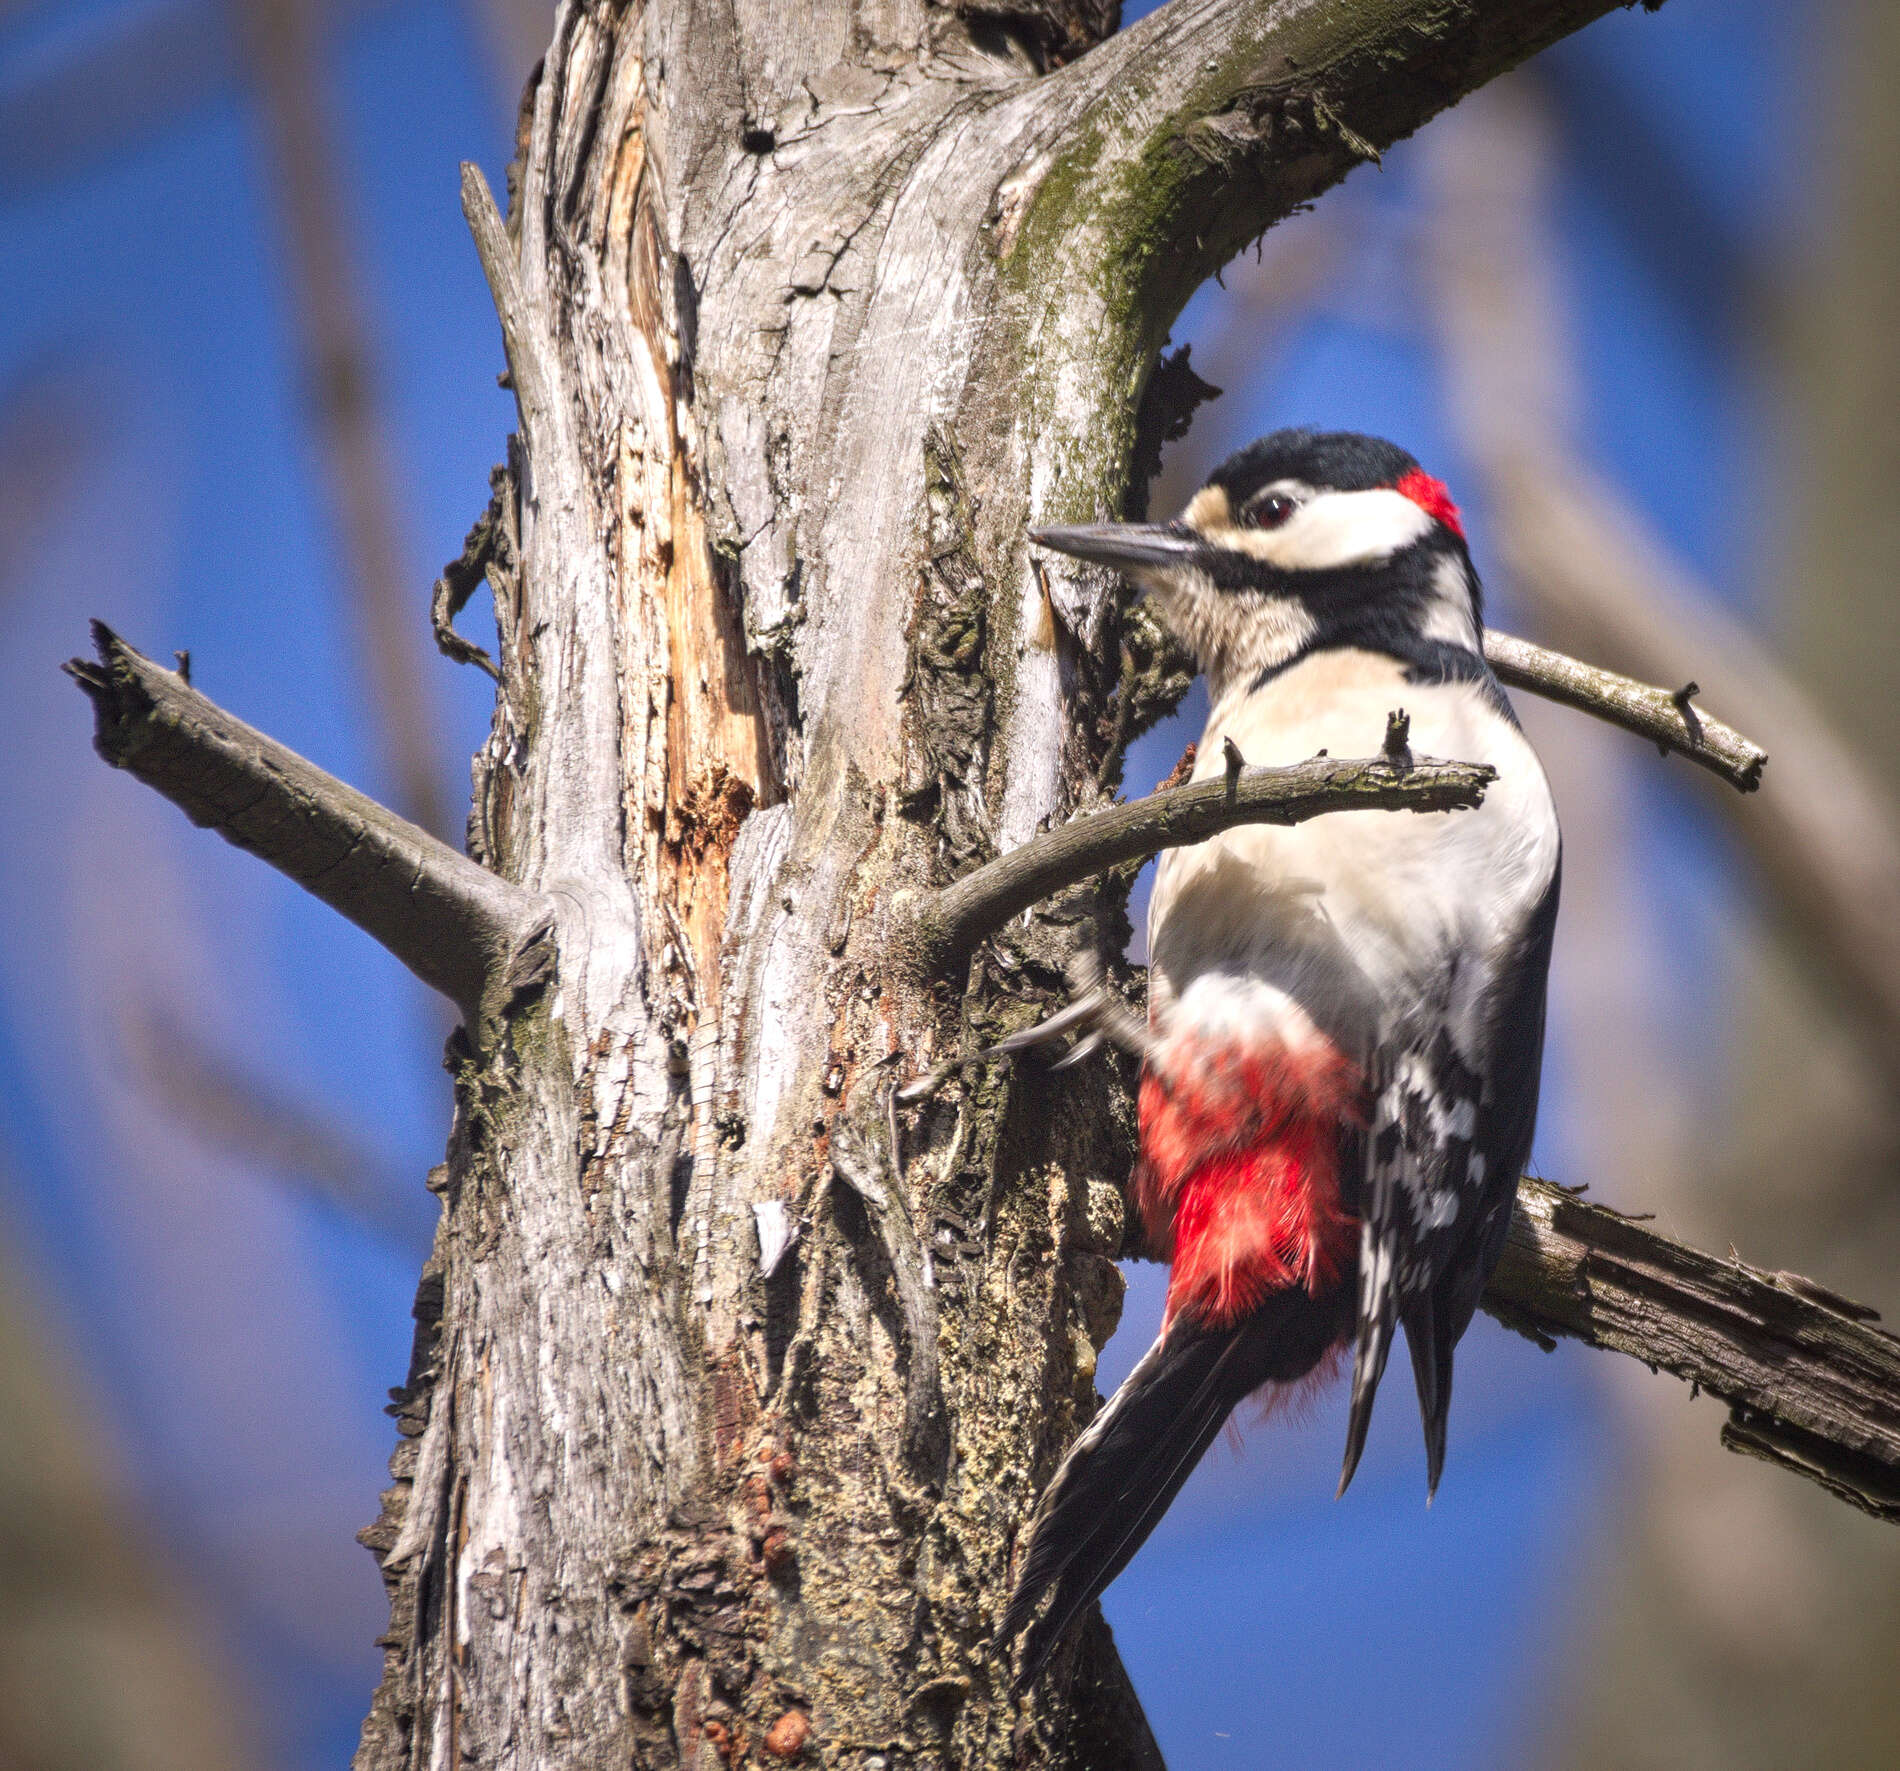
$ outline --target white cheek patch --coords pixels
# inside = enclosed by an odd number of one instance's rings
[[[1446,555],[1439,560],[1434,572],[1434,596],[1425,611],[1420,630],[1425,637],[1476,650],[1481,646],[1472,590],[1465,566],[1456,556]]]
[[[1432,528],[1432,518],[1418,505],[1396,491],[1384,488],[1355,492],[1322,492],[1309,497],[1279,529],[1235,527],[1209,538],[1284,570],[1320,570],[1382,560],[1421,539]]]

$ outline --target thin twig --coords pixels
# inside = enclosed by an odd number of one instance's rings
[[[1389,712],[1386,732],[1382,747],[1382,758],[1394,768],[1403,771],[1411,769],[1413,759],[1409,746],[1411,720],[1402,708]]]
[[[1030,840],[933,894],[915,911],[903,943],[917,972],[939,973],[980,940],[1037,902],[1108,869],[1174,847],[1192,845],[1242,823],[1294,824],[1329,812],[1373,809],[1439,812],[1469,809],[1479,804],[1495,771],[1476,765],[1423,758],[1405,770],[1383,761],[1316,758],[1289,767],[1248,769],[1083,815]]]
[[[1723,1444],[1795,1470],[1877,1517],[1900,1523],[1900,1340],[1870,1324],[1873,1313],[1803,1279],[1705,1255],[1631,1219],[1544,1182],[1522,1181],[1504,1255],[1485,1295],[1484,1307],[1502,1321],[1547,1343],[1566,1336],[1633,1357],[1712,1393],[1731,1405]]]
[[[531,445],[538,430],[556,419],[559,411],[539,337],[523,291],[515,251],[484,174],[473,162],[464,162],[461,168],[462,206],[502,328],[510,381]]]
[[[1245,767],[1245,758],[1232,736],[1224,736],[1222,742],[1224,771],[1223,782],[1225,796],[1230,802],[1236,796],[1241,775]]]
[[[1512,635],[1492,630],[1485,635],[1485,656],[1502,682],[1606,721],[1657,744],[1661,750],[1682,755],[1746,793],[1757,790],[1769,754],[1742,733],[1689,703],[1700,687],[1692,682],[1675,692],[1648,685]]]
[[[1560,645],[1652,681],[1667,681],[1691,662],[1703,681],[1718,683],[1774,758],[1772,791],[1721,805],[1760,870],[1772,902],[1809,954],[1827,966],[1833,1000],[1857,1012],[1874,1034],[1862,1047],[1900,1091],[1900,816],[1890,784],[1874,761],[1844,737],[1823,702],[1803,689],[1772,649],[1737,620],[1714,590],[1686,567],[1631,499],[1599,473],[1574,442],[1575,348],[1558,319],[1564,305],[1550,283],[1549,154],[1534,113],[1499,93],[1459,110],[1459,127],[1424,158],[1438,201],[1424,270],[1448,365],[1450,405],[1466,453],[1483,475],[1496,559],[1542,631]]]
[[[267,861],[373,936],[423,981],[451,998],[471,1020],[478,1015],[487,983],[507,976],[508,963],[548,920],[541,898],[493,874],[423,830],[241,721],[95,621],[92,628],[99,663],[74,658],[65,667],[95,704],[95,747],[107,762],[132,773],[178,805],[193,820]]]
[[[456,631],[454,621],[478,588],[489,582],[491,571],[506,576],[518,567],[515,525],[516,483],[508,466],[500,466],[490,472],[491,496],[489,504],[468,532],[460,555],[445,565],[432,590],[430,610],[431,624],[438,649],[455,662],[477,666],[498,683],[503,679],[500,667],[482,646]]]
[[[255,80],[278,213],[286,239],[289,290],[312,430],[327,474],[372,700],[372,717],[388,756],[399,808],[441,835],[453,831],[454,815],[445,788],[437,678],[425,665],[393,488],[402,483],[380,398],[360,273],[346,217],[345,156],[322,92],[328,44],[322,40],[325,10],[304,0],[244,0],[230,9]]]

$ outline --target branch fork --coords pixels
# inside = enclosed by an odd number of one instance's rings
[[[1794,1469],[1879,1517],[1900,1521],[1900,1341],[1869,1324],[1869,1313],[1804,1280],[1715,1260],[1539,1181],[1522,1183],[1506,1253],[1485,1299],[1494,1314],[1546,1343],[1565,1334],[1645,1360],[1729,1401],[1724,1444]],[[96,660],[73,659],[65,667],[94,704],[98,753],[172,799],[189,817],[266,860],[361,927],[474,1020],[544,968],[552,901],[492,873],[212,703],[179,671],[152,662],[99,622],[93,625]],[[1254,768],[1229,744],[1221,776],[1080,816],[929,895],[900,939],[920,975],[939,975],[978,941],[1041,899],[1113,867],[1250,822],[1293,823],[1339,809],[1453,811],[1481,804],[1492,770],[1410,755],[1405,716],[1394,712],[1380,758],[1355,761],[1320,756],[1287,768]],[[1747,792],[1758,784],[1765,755],[1737,732],[1687,705],[1697,689],[1656,690],[1495,633],[1486,644],[1501,677],[1614,721],[1696,760]],[[901,1195],[885,1184],[865,1140],[836,1142],[833,1168],[866,1203],[897,1274],[912,1354],[906,1454],[927,1464],[941,1423],[935,1397],[934,1299]],[[1100,993],[999,1049],[1013,1051],[1067,1028],[1140,1046],[1141,1028]],[[949,1074],[948,1066],[895,1097],[908,1103]]]
[[[220,708],[190,685],[186,656],[167,671],[95,621],[96,662],[75,658],[64,667],[94,702],[98,753],[172,799],[188,816],[265,859],[375,937],[423,981],[451,998],[471,1020],[522,950],[551,920],[548,900],[498,876]],[[1452,811],[1478,806],[1494,772],[1482,766],[1411,756],[1408,720],[1401,709],[1391,714],[1381,757],[1356,761],[1319,756],[1286,768],[1252,768],[1228,739],[1222,779],[1180,786],[1075,818],[933,892],[909,911],[894,943],[901,961],[918,977],[944,976],[982,940],[1039,901],[1111,868],[1254,821],[1288,825],[1341,809]],[[1731,727],[1688,706],[1697,684],[1672,692],[1640,683],[1494,631],[1484,646],[1501,679],[1610,721],[1700,763],[1745,792],[1758,787],[1767,754]]]

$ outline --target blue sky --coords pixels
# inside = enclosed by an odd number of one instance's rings
[[[181,1575],[196,1584],[273,1763],[301,1770],[345,1761],[377,1670],[381,1584],[351,1534],[373,1516],[392,1436],[379,1408],[407,1361],[415,1254],[180,1136],[112,1076],[127,1019],[163,1003],[203,1042],[278,1082],[419,1188],[447,1129],[438,1015],[368,939],[92,758],[86,706],[55,671],[98,614],[155,655],[188,646],[198,682],[223,703],[372,793],[388,790],[367,732],[339,560],[304,414],[255,124],[213,9],[173,0],[40,0],[0,22],[0,168],[0,408],[48,388],[76,451],[51,513],[1,565],[0,678],[16,756],[10,811],[30,837],[0,855],[0,1216],[50,1327],[88,1376],[126,1488]],[[1107,1605],[1174,1771],[1257,1764],[1263,1700],[1291,1766],[1376,1763],[1402,1738],[1408,1767],[1512,1764],[1562,1624],[1548,1608],[1587,1555],[1617,1454],[1578,1353],[1546,1357],[1481,1320],[1461,1357],[1451,1472],[1428,1513],[1415,1422],[1394,1392],[1351,1496],[1329,1501],[1341,1433],[1336,1400],[1216,1451]],[[1753,0],[1675,0],[1657,17],[1619,12],[1544,59],[1563,132],[1561,275],[1579,321],[1587,447],[1690,561],[1747,604],[1772,459],[1747,355],[1751,277],[1799,228],[1804,130],[1800,8]],[[474,157],[500,186],[505,117],[464,8],[442,0],[353,6],[329,66],[419,622],[427,586],[480,510],[510,422],[495,325],[456,205],[456,164]],[[1190,449],[1300,420],[1391,434],[1460,486],[1435,366],[1418,336],[1378,320],[1377,301],[1312,317],[1204,419]],[[86,153],[17,122],[61,75],[114,42],[171,44],[169,102],[128,103]],[[1411,148],[1350,181],[1364,226],[1354,263],[1375,298],[1392,287],[1379,247],[1419,213]],[[1722,853],[1664,785],[1651,811],[1664,900],[1703,892]],[[429,658],[455,804],[486,721],[486,678]],[[1157,1275],[1138,1271],[1104,1385],[1133,1362],[1159,1314]],[[1128,784],[1145,790],[1192,735],[1171,727],[1140,746]],[[1185,314],[1176,338],[1211,337],[1224,296],[1210,288]],[[1563,1075],[1538,1160],[1562,1174]]]

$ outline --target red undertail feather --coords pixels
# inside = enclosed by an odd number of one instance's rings
[[[1166,1080],[1152,1068],[1143,1073],[1140,1092],[1141,1161],[1137,1173],[1137,1202],[1152,1243],[1173,1252],[1166,1319],[1185,1311],[1209,1328],[1230,1325],[1252,1312],[1268,1293],[1299,1285],[1315,1296],[1336,1283],[1356,1252],[1359,1224],[1341,1205],[1338,1154],[1340,1128],[1364,1117],[1359,1069],[1329,1042],[1313,1039],[1294,1048],[1277,1039],[1252,1045],[1197,1039],[1171,1042]]]

